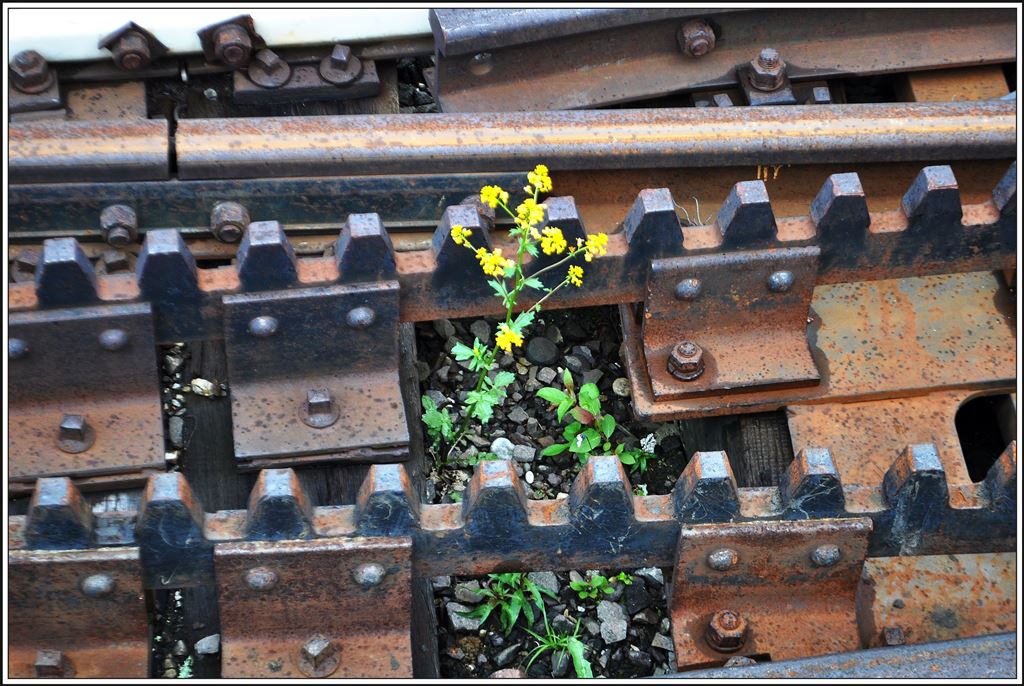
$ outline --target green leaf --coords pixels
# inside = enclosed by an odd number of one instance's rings
[[[636,460],[635,456],[629,453],[624,453],[619,456],[621,462],[626,465],[630,465],[635,464]]]
[[[532,257],[537,257],[539,253],[537,245],[535,242],[528,242],[525,249]]]
[[[569,447],[569,443],[556,443],[544,448],[541,452],[541,456],[551,456],[560,454],[565,452]]]
[[[545,286],[539,279],[535,278],[529,278],[524,281],[524,286],[538,290],[545,290]]]
[[[605,414],[600,420],[598,424],[600,430],[606,439],[609,439],[615,430],[616,426],[616,422],[614,418],[611,414]]]
[[[535,316],[535,312],[532,310],[527,310],[518,314],[516,318],[512,323],[511,328],[519,334],[533,323]]]
[[[590,412],[580,407],[574,407],[571,413],[574,418],[583,425],[589,426],[594,424],[595,420],[595,416]]]
[[[582,429],[582,425],[578,422],[573,422],[566,427],[563,431],[563,436],[567,441],[571,442],[580,431]]]
[[[591,413],[596,416],[601,414],[601,407],[598,387],[594,383],[584,384],[580,389],[579,394],[579,405]]]
[[[550,387],[546,387],[537,391],[537,396],[554,404],[559,404],[563,402],[567,399],[567,395],[563,392],[555,388]],[[423,397],[429,400],[426,396]]]
[[[584,658],[588,646],[574,636],[569,638],[567,648],[573,662],[575,673],[578,678],[594,678],[591,663]]]
[[[570,370],[566,368],[563,372],[563,383],[567,390],[572,394],[574,391],[574,384],[572,376]]]
[[[474,357],[474,350],[460,342],[457,342],[453,347],[451,353],[455,358],[457,360],[461,361],[468,360]]]
[[[499,371],[496,375],[492,383],[495,388],[504,388],[515,382],[515,374],[507,371]]]
[[[493,279],[486,281],[496,293],[500,297],[504,300],[508,297],[508,292],[503,282]]]
[[[574,405],[574,401],[568,397],[560,403],[557,409],[556,415],[559,422],[561,421],[568,410],[569,411]]]

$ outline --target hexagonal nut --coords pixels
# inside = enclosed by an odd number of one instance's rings
[[[229,243],[238,242],[242,237],[251,220],[247,209],[242,205],[236,202],[227,201],[219,203],[214,207],[211,213],[211,230],[215,238],[220,241]]]
[[[762,91],[774,91],[783,85],[785,76],[786,64],[776,51],[773,59],[765,60],[763,54],[750,62],[750,82],[753,87]]]
[[[680,47],[685,54],[694,57],[700,57],[709,53],[714,49],[716,41],[713,29],[704,21],[700,19],[694,19],[685,23],[678,32],[677,37]]]
[[[100,216],[100,225],[105,241],[117,248],[138,240],[138,223],[136,213],[132,208],[125,205],[110,205],[103,209]]]
[[[38,52],[31,50],[19,52],[10,63],[10,70],[13,84],[20,90],[34,92],[45,90],[51,79],[51,73],[48,63]]]
[[[309,677],[320,678],[328,676],[336,670],[340,662],[340,653],[338,645],[322,635],[318,634],[310,638],[303,646],[300,652],[298,663],[301,671]]]
[[[719,610],[709,620],[705,636],[709,645],[718,652],[733,652],[740,649],[745,641],[747,629],[747,621],[739,613],[729,610]]]
[[[669,356],[667,367],[668,371],[677,379],[685,381],[693,380],[701,375],[704,371],[703,350],[700,346],[690,341],[683,341],[674,347]]]

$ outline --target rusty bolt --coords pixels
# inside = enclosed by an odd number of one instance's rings
[[[340,416],[340,412],[331,392],[324,388],[307,390],[307,397],[300,410],[300,418],[304,423],[313,428],[325,428],[334,424]]]
[[[722,548],[712,551],[707,557],[707,562],[710,567],[717,571],[727,571],[736,565],[738,561],[738,555],[735,550],[728,548]]]
[[[894,646],[905,645],[906,639],[902,628],[897,626],[883,627],[883,643],[887,646]]]
[[[708,644],[717,651],[725,653],[734,652],[743,646],[747,629],[747,622],[739,613],[729,610],[720,610],[713,615],[709,621],[705,635]]]
[[[835,565],[841,558],[841,552],[838,546],[834,544],[824,544],[819,546],[812,552],[810,557],[813,564],[819,567],[829,567]]]
[[[80,588],[83,594],[92,598],[100,598],[108,596],[116,589],[116,583],[113,577],[108,574],[96,574],[87,577],[81,581]]]
[[[352,573],[353,580],[358,584],[364,588],[370,588],[379,584],[384,578],[386,571],[382,565],[375,563],[368,563],[358,566]]]
[[[680,300],[689,301],[693,301],[700,295],[702,288],[702,283],[700,279],[694,278],[689,278],[683,280],[678,283],[675,289],[675,297]]]
[[[284,85],[289,79],[291,75],[291,67],[275,53],[267,48],[258,52],[248,67],[248,77],[256,84],[264,88],[273,89]]]
[[[273,335],[278,331],[279,324],[278,320],[272,316],[259,316],[252,319],[248,325],[248,330],[251,335],[260,338],[265,338]]]
[[[29,346],[25,340],[17,338],[10,338],[8,344],[8,353],[10,361],[25,358],[29,353]]]
[[[764,48],[756,59],[751,61],[750,82],[755,89],[762,91],[775,91],[784,84],[786,65],[775,48]]]
[[[227,24],[217,28],[212,38],[214,55],[220,61],[232,67],[240,67],[249,62],[252,51],[252,39],[248,32],[243,27],[236,24]]]
[[[104,208],[100,216],[100,224],[104,239],[109,244],[115,247],[124,247],[138,239],[138,224],[135,210],[125,205],[112,205]]]
[[[64,414],[59,427],[57,446],[60,450],[73,454],[83,452],[89,449],[95,441],[95,433],[91,426],[83,415]]]
[[[38,650],[36,654],[34,665],[35,673],[37,678],[68,678],[74,676],[74,671],[70,660],[60,650]]]
[[[115,64],[121,69],[133,71],[149,65],[152,58],[148,41],[144,35],[137,31],[127,31],[119,37],[110,47]]]
[[[677,35],[678,42],[684,53],[693,57],[700,57],[714,50],[716,38],[713,30],[704,20],[695,19],[687,22],[681,27]]]
[[[773,272],[769,277],[767,284],[770,291],[776,293],[782,293],[787,292],[792,288],[795,279],[793,273],[785,270]]]
[[[108,274],[119,272],[128,271],[130,267],[128,254],[122,250],[106,250],[101,256],[101,261]]]
[[[687,381],[695,379],[701,375],[704,370],[703,351],[700,346],[690,341],[683,341],[674,347],[668,359],[668,371],[677,379]]]
[[[321,61],[319,69],[320,75],[325,81],[338,85],[346,85],[358,79],[363,69],[361,61],[353,55],[349,45],[336,44],[332,50],[332,54]]]
[[[347,323],[350,327],[358,330],[365,329],[373,324],[376,316],[374,310],[365,306],[359,306],[349,311],[346,318]]]
[[[101,333],[98,340],[100,345],[103,349],[111,352],[120,350],[126,347],[129,341],[129,337],[126,331],[114,328],[105,330]]]
[[[276,586],[278,579],[277,573],[266,567],[261,566],[249,570],[245,573],[244,578],[245,583],[250,589],[258,591],[266,591]]]
[[[33,50],[26,50],[15,55],[9,66],[11,84],[18,90],[24,93],[33,94],[40,93],[46,90],[53,84],[55,77],[46,60],[37,52]]]
[[[474,75],[481,76],[485,75],[492,71],[494,66],[494,59],[492,54],[488,52],[482,52],[473,55],[470,59],[469,65],[469,69]]]
[[[300,651],[298,665],[301,671],[309,677],[322,678],[330,675],[336,670],[340,663],[340,653],[337,644],[318,634],[308,640]]]
[[[250,215],[244,206],[236,202],[227,201],[216,204],[211,213],[211,230],[215,238],[222,242],[230,243],[239,242],[250,222]]]

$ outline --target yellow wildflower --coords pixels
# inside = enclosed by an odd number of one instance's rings
[[[585,258],[587,262],[591,262],[594,256],[604,256],[607,252],[608,236],[604,233],[598,233],[587,237],[586,246],[586,253]]]
[[[508,202],[509,193],[500,188],[500,186],[494,185],[483,187],[480,192],[480,198],[482,203],[488,205],[493,208],[496,208],[499,202],[503,204]]]
[[[504,276],[505,269],[510,268],[514,266],[514,262],[510,259],[502,257],[502,249],[496,248],[493,252],[489,252],[485,249],[481,248],[476,251],[476,257],[480,261],[481,267],[485,274],[489,276],[500,277]]]
[[[516,209],[519,220],[527,225],[532,225],[540,223],[544,217],[544,208],[531,198],[527,198]]]
[[[539,241],[541,240],[541,235],[539,231],[535,228],[531,228],[530,230],[530,234],[534,240]]]
[[[528,181],[540,192],[549,192],[552,188],[552,182],[550,178],[548,168],[544,165],[537,165],[533,171],[528,173]]]
[[[548,227],[543,229],[540,241],[543,252],[548,255],[556,254],[560,254],[565,251],[567,247],[567,243],[561,230],[555,227]]]
[[[567,279],[569,283],[578,287],[582,286],[583,268],[576,265],[571,265],[568,269]]]
[[[496,337],[496,342],[497,346],[506,352],[511,352],[513,346],[522,346],[523,342],[523,337],[514,331],[505,323],[500,323],[498,329],[498,333]]]
[[[456,224],[451,227],[451,235],[456,245],[461,245],[465,242],[468,246],[468,237],[472,235],[472,231],[470,229],[466,228],[459,224]]]

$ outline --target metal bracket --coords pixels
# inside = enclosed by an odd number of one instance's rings
[[[221,620],[222,676],[229,678],[291,677],[378,678],[412,678],[412,538],[393,538],[322,539],[299,541],[229,543],[215,545],[215,568]]]
[[[409,436],[398,369],[399,282],[390,280],[367,284],[339,285],[224,296],[224,326],[231,387],[235,456],[246,467],[281,466],[340,460],[363,462],[401,461],[408,457]]]
[[[642,327],[646,369],[655,399],[665,400],[756,388],[813,385],[821,379],[807,341],[808,314],[816,278],[819,248],[806,247],[669,258],[653,260],[648,277]]]
[[[164,468],[163,428],[152,312],[148,302],[11,313],[9,318],[10,426],[10,480],[25,485],[42,476],[60,475],[106,482],[118,480],[142,481],[145,470]],[[46,283],[58,265],[48,262],[45,274],[37,277]]]
[[[293,65],[291,75],[287,82],[276,88],[266,88],[257,84],[242,70],[235,71],[233,78],[233,101],[238,104],[284,104],[302,101],[334,101],[366,98],[376,96],[380,91],[381,84],[374,60],[362,60],[362,70],[358,78],[351,83],[344,85],[337,85],[322,78],[318,65]]]
[[[860,647],[856,616],[856,595],[872,527],[870,519],[829,520],[696,525],[684,525],[681,530],[671,593],[672,630],[679,667],[699,667],[725,663],[730,655],[769,656],[773,661],[856,650]]]

